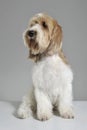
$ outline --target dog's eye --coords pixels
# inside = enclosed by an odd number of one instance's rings
[[[43,21],[42,24],[43,27],[46,28],[48,27],[45,21]]]
[[[35,24],[38,24],[38,21],[35,21]]]

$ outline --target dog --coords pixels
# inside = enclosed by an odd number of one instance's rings
[[[23,34],[24,43],[25,45],[29,50],[29,58],[31,58],[35,63],[32,73],[32,80],[33,84],[31,90],[28,95],[24,97],[22,102],[19,108],[17,113],[19,118],[26,118],[32,115],[33,111],[36,111],[37,119],[43,121],[47,120],[51,118],[53,114],[53,109],[56,109],[61,117],[66,118],[74,118],[73,106],[72,99],[73,101],[72,90],[73,73],[69,64],[66,58],[63,53],[62,48],[62,39],[63,35],[62,32],[62,28],[55,19],[48,15],[43,13],[38,13],[40,14],[36,14],[32,19],[31,17],[28,27]]]

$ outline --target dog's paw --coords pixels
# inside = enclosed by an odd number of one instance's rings
[[[43,112],[44,113],[39,112],[38,114],[37,112],[37,116],[38,120],[45,121],[45,120],[49,120],[52,116],[53,115],[52,112],[47,112],[49,113]]]
[[[23,119],[27,118],[33,113],[31,111],[22,109],[23,108],[19,108],[17,112],[17,116],[18,118]]]
[[[60,116],[67,119],[74,118],[74,113],[72,109],[68,109],[67,111],[62,111],[60,112]]]

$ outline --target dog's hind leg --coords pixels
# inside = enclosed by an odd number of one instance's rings
[[[33,109],[35,112],[35,100],[33,92],[33,90],[31,90],[27,96],[23,97],[23,101],[22,101],[21,105],[20,105],[18,110],[17,113],[18,118],[25,119],[23,118],[27,118],[33,114]]]

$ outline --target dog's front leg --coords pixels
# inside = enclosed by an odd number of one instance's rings
[[[59,97],[59,101],[58,110],[61,117],[66,118],[74,118],[74,114],[72,104],[72,84],[67,84],[69,85],[66,85],[65,89],[66,87],[66,89],[62,91],[62,92]]]
[[[48,97],[43,91],[39,89],[35,89],[35,94],[37,105],[37,117],[38,119],[43,121],[46,120],[50,119],[52,115],[52,105]]]

